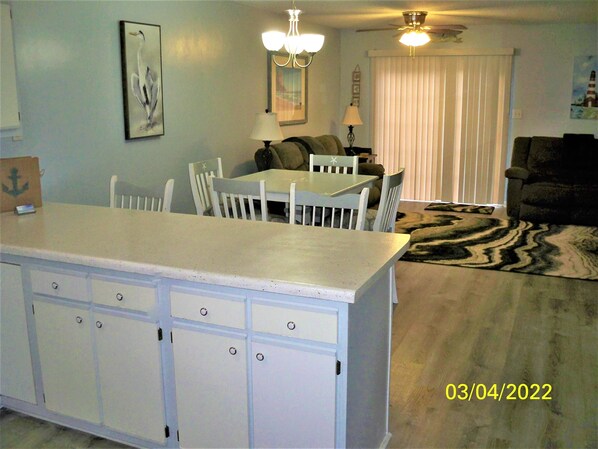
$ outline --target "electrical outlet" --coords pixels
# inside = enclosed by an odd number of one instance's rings
[[[522,110],[520,109],[513,109],[512,112],[512,118],[515,119],[521,119],[522,117]]]

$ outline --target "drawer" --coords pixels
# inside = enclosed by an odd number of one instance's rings
[[[214,296],[208,292],[185,292],[173,290],[170,295],[171,303],[171,317],[180,318],[204,323],[231,327],[241,329],[245,328],[245,300],[240,296],[238,300]]]
[[[319,341],[327,343],[337,343],[337,338],[338,320],[336,310],[326,311],[298,308],[284,307],[257,303],[253,303],[251,308],[252,314],[252,329],[256,332],[261,332],[296,338]]]
[[[91,282],[92,292],[92,301],[96,304],[135,310],[145,312],[149,312],[155,309],[157,302],[156,288],[153,286],[145,286],[95,278],[92,278]]]
[[[31,285],[33,293],[82,301],[89,301],[87,287],[87,279],[85,275],[79,275],[60,273],[35,269],[30,270]]]

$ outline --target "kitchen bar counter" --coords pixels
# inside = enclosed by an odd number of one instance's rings
[[[394,263],[408,249],[408,235],[327,229],[167,213],[142,212],[102,207],[49,203],[31,215],[2,214],[0,254],[1,292],[1,371],[0,406],[137,447],[174,448],[248,447],[253,448],[307,448],[388,447],[391,436],[388,430]]]
[[[23,216],[3,212],[1,219],[1,251],[6,254],[32,257],[95,267],[226,286],[237,287],[352,303],[359,299],[365,290],[395,263],[408,247],[409,235],[323,229],[277,223],[248,222],[183,214],[160,214],[92,206],[46,203],[37,213]]]

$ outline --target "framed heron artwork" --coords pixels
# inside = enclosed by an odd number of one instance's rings
[[[281,126],[307,123],[307,66],[307,56],[298,56],[297,61],[302,66],[295,66],[292,64],[284,65],[289,58],[287,54],[268,51],[268,107],[270,111],[277,113],[278,119]]]
[[[157,25],[124,21],[120,21],[120,30],[123,96],[126,140],[136,139],[164,135],[163,95],[162,84],[161,27]]]

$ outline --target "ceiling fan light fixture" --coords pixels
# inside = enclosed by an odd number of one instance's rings
[[[413,30],[404,33],[398,41],[403,44],[412,47],[416,47],[424,45],[428,43],[431,39],[428,34],[424,31],[418,30]]]

